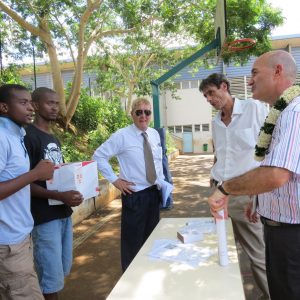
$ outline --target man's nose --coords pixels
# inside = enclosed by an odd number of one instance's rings
[[[207,96],[206,98],[207,102],[211,103],[212,99],[212,97],[211,96]]]
[[[27,109],[27,110],[34,111],[34,107],[32,103],[30,102],[28,102]]]

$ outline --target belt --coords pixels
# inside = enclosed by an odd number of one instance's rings
[[[298,224],[285,223],[279,222],[272,220],[269,219],[262,216],[260,216],[262,224],[267,225],[265,226],[277,227],[281,226],[282,227],[291,227],[300,226],[300,224],[296,223]]]
[[[142,190],[138,192],[153,190],[158,190],[158,189],[157,185],[153,185],[143,190]]]

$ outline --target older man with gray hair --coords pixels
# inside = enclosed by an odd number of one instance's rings
[[[158,182],[164,179],[162,161],[162,151],[159,133],[154,129],[149,127],[152,112],[151,108],[151,104],[146,98],[138,98],[133,102],[131,113],[133,124],[119,130],[115,133],[95,151],[93,157],[97,162],[98,168],[105,178],[121,191],[122,195],[121,239],[121,259],[123,272],[127,268],[155,227],[159,221],[159,210],[161,199],[161,195]],[[110,157],[117,156],[120,168],[120,173],[118,177],[115,173],[109,163]]]

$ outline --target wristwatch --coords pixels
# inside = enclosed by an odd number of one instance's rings
[[[222,185],[224,183],[221,181],[219,181],[217,185],[217,188],[220,192],[221,190],[221,193],[227,196],[230,194],[228,193],[224,190],[224,189]]]

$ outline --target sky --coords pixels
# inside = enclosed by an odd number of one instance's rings
[[[300,24],[299,17],[300,5],[300,1],[298,0],[268,0],[268,1],[273,7],[277,7],[282,9],[284,18],[285,16],[284,24],[281,26],[277,28],[272,32],[272,36],[290,35],[295,34],[300,34]]]

